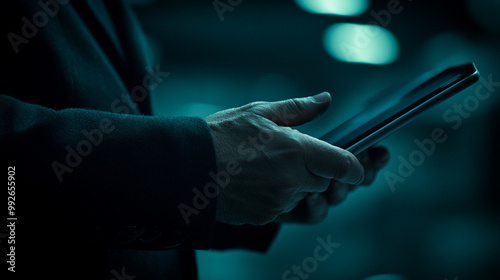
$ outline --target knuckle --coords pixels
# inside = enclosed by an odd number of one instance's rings
[[[290,112],[296,112],[301,113],[305,111],[306,109],[306,107],[301,100],[302,99],[293,98],[295,99],[290,99],[290,102],[287,103],[288,108],[286,108],[290,110]]]
[[[306,146],[302,137],[301,136],[300,132],[294,129],[290,129],[284,131],[286,134],[285,140],[283,142],[284,148],[291,152],[292,156],[296,156],[300,154],[304,151]]]
[[[266,104],[268,104],[268,102],[262,101],[255,101],[242,106],[241,108],[240,106],[240,110],[249,112],[253,112],[257,113],[262,112]]]

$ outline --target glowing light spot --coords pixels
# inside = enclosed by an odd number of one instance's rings
[[[348,62],[374,64],[389,64],[397,59],[399,52],[399,45],[395,36],[387,30],[377,25],[367,25],[344,23],[331,25],[325,32],[324,41],[325,47],[328,53],[338,60]]]
[[[347,16],[353,16],[361,14],[367,10],[368,6],[368,0],[296,0],[297,5],[303,9],[309,12],[319,14],[327,14]]]

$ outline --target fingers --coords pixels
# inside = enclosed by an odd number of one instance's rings
[[[302,192],[300,193],[299,193],[295,196],[294,201],[293,203],[289,205],[289,207],[282,213],[287,213],[291,211],[297,207],[297,205],[310,193]]]
[[[364,152],[360,156],[359,154],[359,159],[365,169],[365,179],[361,185],[370,185],[375,179],[379,170],[385,166],[389,160],[390,156],[388,151],[385,147],[379,146],[370,148]]]
[[[342,149],[325,142],[304,134],[302,134],[304,146],[304,153],[306,168],[313,174],[325,178],[334,179],[345,183],[356,184],[363,182],[364,176],[364,168],[357,158],[351,153]]]
[[[332,206],[333,205],[337,205],[344,201],[352,190],[351,185],[333,180],[332,180],[330,185],[327,191],[324,192],[328,205]]]
[[[303,222],[308,223],[318,223],[324,220],[328,214],[329,206],[325,195],[321,193],[310,193],[304,200],[308,211],[306,211],[307,215],[304,217]]]
[[[388,162],[390,158],[390,156],[389,152],[386,147],[379,146],[378,147],[374,147],[369,149],[368,151],[370,160],[374,163],[374,167],[378,170],[385,166]]]
[[[360,184],[363,180],[364,172],[363,167],[356,157],[350,153],[325,142],[301,133],[296,130],[291,133],[298,133],[297,138],[301,139],[307,168],[312,175],[353,184]],[[263,117],[268,119],[281,126],[295,126],[300,125],[312,120],[321,113],[325,111],[331,102],[331,97],[329,93],[324,92],[313,96],[302,98],[298,98],[275,102],[264,102],[242,107],[243,110],[249,110]],[[304,191],[318,191],[315,189],[304,189]]]
[[[269,102],[257,103],[259,105],[248,107],[257,114],[276,123],[277,125],[284,126],[297,126],[309,122],[322,113],[327,109],[331,101],[330,93],[324,92],[311,97],[297,98],[274,102]]]
[[[329,185],[326,191],[320,193],[318,192],[308,193],[299,203],[295,203],[287,212],[279,216],[276,220],[277,222],[300,223],[305,223],[309,224],[313,223],[317,223],[323,220],[327,215],[329,206],[341,204],[346,199],[350,192],[354,190],[358,186],[335,180],[330,180]],[[382,168],[389,160],[389,153],[385,147],[373,147],[359,155],[359,161],[363,164],[365,171],[365,179],[362,184],[370,184],[374,179],[378,170]]]
[[[295,208],[291,211],[283,214],[278,217],[275,221],[277,222],[309,224],[319,223],[325,219],[328,213],[329,206],[326,197],[324,193],[309,193],[305,198],[301,200]]]

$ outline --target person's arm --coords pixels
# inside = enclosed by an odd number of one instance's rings
[[[31,228],[43,227],[45,217],[56,215],[60,220],[61,231],[67,238],[93,242],[100,246],[159,250],[173,248],[193,248],[198,249],[238,247],[263,249],[268,246],[278,228],[274,225],[250,228],[221,225],[216,228],[220,233],[211,245],[215,219],[226,224],[243,225],[267,225],[278,217],[291,211],[308,194],[326,192],[332,179],[347,183],[360,183],[364,177],[362,165],[352,154],[286,127],[287,121],[297,125],[313,118],[327,107],[328,103],[309,98],[295,99],[272,103],[262,102],[219,113],[209,118],[208,123],[196,118],[166,118],[116,114],[92,110],[76,109],[54,110],[16,100],[8,96],[1,96],[2,111],[1,144],[2,152],[7,154],[3,164],[15,166],[23,188],[20,193],[28,207],[21,207]],[[211,139],[216,143],[216,157]],[[255,244],[259,239],[263,242],[260,246]],[[220,244],[217,240],[224,240],[227,244]],[[219,238],[224,235],[236,238]],[[252,231],[262,236],[250,235]]]
[[[9,165],[15,167],[16,178],[16,206],[15,216],[20,218],[17,231],[21,236],[29,236],[38,243],[48,235],[57,243],[84,244],[88,242],[101,246],[148,249],[188,248],[209,249],[215,218],[215,198],[207,198],[198,205],[192,205],[197,193],[203,193],[205,185],[211,181],[210,173],[216,171],[215,157],[210,130],[205,121],[198,118],[167,118],[109,113],[95,110],[75,109],[54,110],[20,101],[7,95],[0,95],[0,143],[2,167],[5,171]],[[178,208],[181,204],[192,208],[192,212],[183,212]]]

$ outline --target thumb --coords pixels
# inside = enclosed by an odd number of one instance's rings
[[[323,92],[313,96],[290,99],[274,102],[270,102],[262,104],[258,108],[254,108],[256,113],[261,116],[272,121],[278,125],[283,126],[297,126],[309,122],[322,113],[327,109],[331,101],[331,95],[327,92]]]

